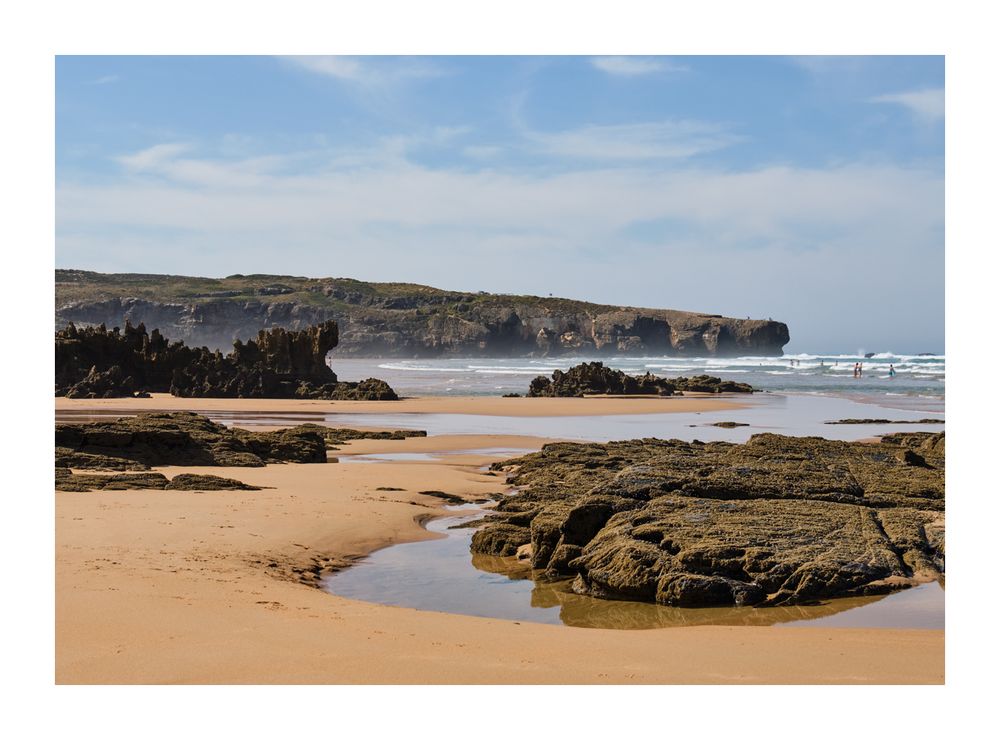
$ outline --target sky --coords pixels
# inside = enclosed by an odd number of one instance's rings
[[[61,57],[56,61],[56,267],[88,270],[214,276],[261,273],[411,282],[458,290],[560,296],[611,304],[680,309],[786,321],[792,338],[785,352],[944,351],[944,57],[234,57]]]

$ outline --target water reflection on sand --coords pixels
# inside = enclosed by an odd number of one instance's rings
[[[819,604],[755,608],[675,608],[648,603],[608,600],[572,593],[569,580],[547,580],[515,558],[503,558],[469,553],[473,528],[461,526],[484,512],[469,505],[451,508],[463,510],[464,516],[443,518],[430,522],[427,529],[446,535],[441,539],[396,545],[376,552],[356,565],[324,579],[324,588],[334,594],[378,603],[469,615],[603,629],[648,629],[703,625],[764,626],[827,626],[943,629],[944,625],[944,584],[932,583],[888,595],[832,599]]]
[[[560,622],[568,626],[611,629],[646,629],[704,625],[769,626],[829,619],[841,614],[840,626],[873,627],[909,627],[932,628],[935,622],[926,611],[940,602],[941,618],[939,628],[943,628],[943,584],[932,583],[892,595],[832,599],[815,605],[797,605],[762,608],[678,608],[638,602],[599,599],[573,593],[570,579],[548,580],[536,573],[530,599],[531,607],[539,609],[558,609]],[[476,569],[504,575],[513,580],[531,579],[533,575],[530,567],[513,559],[475,554],[470,561]],[[920,606],[919,612],[915,613],[907,606]],[[890,609],[874,609],[881,602]],[[846,614],[855,609],[861,609],[853,615]]]

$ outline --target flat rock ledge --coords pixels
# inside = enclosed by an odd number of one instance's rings
[[[472,552],[509,557],[529,551],[535,577],[573,578],[573,590],[601,598],[643,601],[679,607],[800,605],[834,597],[881,594],[940,577],[944,574],[944,433],[902,433],[884,436],[878,444],[760,434],[743,444],[647,439],[601,444],[549,444],[536,453],[494,464],[522,491],[501,501],[472,539]]]
[[[210,475],[188,474],[179,474],[170,479],[161,473],[149,472],[105,474],[75,474],[67,468],[57,467],[55,471],[55,490],[73,492],[136,490],[207,491],[230,490],[240,490],[251,491],[262,490],[259,486],[250,485],[235,479]]]
[[[88,470],[140,471],[164,465],[258,467],[271,463],[329,463],[337,460],[328,456],[328,449],[338,449],[335,445],[357,439],[401,439],[412,436],[426,436],[426,432],[419,430],[388,430],[365,431],[305,424],[268,432],[253,432],[216,423],[204,416],[189,412],[139,414],[135,416],[82,424],[57,424],[55,432],[55,466]]]

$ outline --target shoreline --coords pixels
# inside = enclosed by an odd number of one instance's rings
[[[246,399],[184,398],[163,394],[151,394],[150,398],[74,399],[62,397],[55,398],[56,415],[96,411],[102,413],[125,413],[172,411],[193,411],[205,414],[216,412],[278,413],[319,415],[353,414],[455,414],[524,417],[557,417],[653,414],[745,409],[751,406],[732,395],[689,395],[678,397],[617,397],[613,396],[577,398],[505,398],[493,396],[427,396],[402,398],[397,401],[331,401],[288,399]]]
[[[442,490],[471,500],[506,491],[506,480],[478,469],[496,455],[458,455],[430,461],[363,464],[270,465],[263,468],[167,468],[168,474],[204,472],[273,487],[259,491],[174,492],[146,491],[56,492],[56,683],[471,683],[940,683],[944,680],[943,630],[832,628],[703,627],[634,631],[582,629],[384,606],[335,596],[315,587],[319,572],[342,568],[383,546],[438,537],[419,522],[449,514],[440,499],[419,494],[420,490]],[[505,446],[513,439],[478,434],[470,439],[417,438],[352,442],[331,455],[429,451],[434,446],[462,444],[471,450]]]

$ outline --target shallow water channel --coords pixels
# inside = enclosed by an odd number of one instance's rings
[[[944,588],[935,582],[885,596],[834,599],[819,605],[758,608],[677,608],[645,603],[599,599],[572,593],[569,581],[532,580],[530,568],[514,559],[469,554],[473,527],[453,528],[485,513],[478,504],[446,507],[457,515],[431,520],[426,529],[444,536],[437,539],[397,545],[382,549],[347,569],[324,578],[324,590],[345,597],[389,605],[467,615],[582,627],[614,629],[645,629],[698,625],[877,627],[944,629]]]

